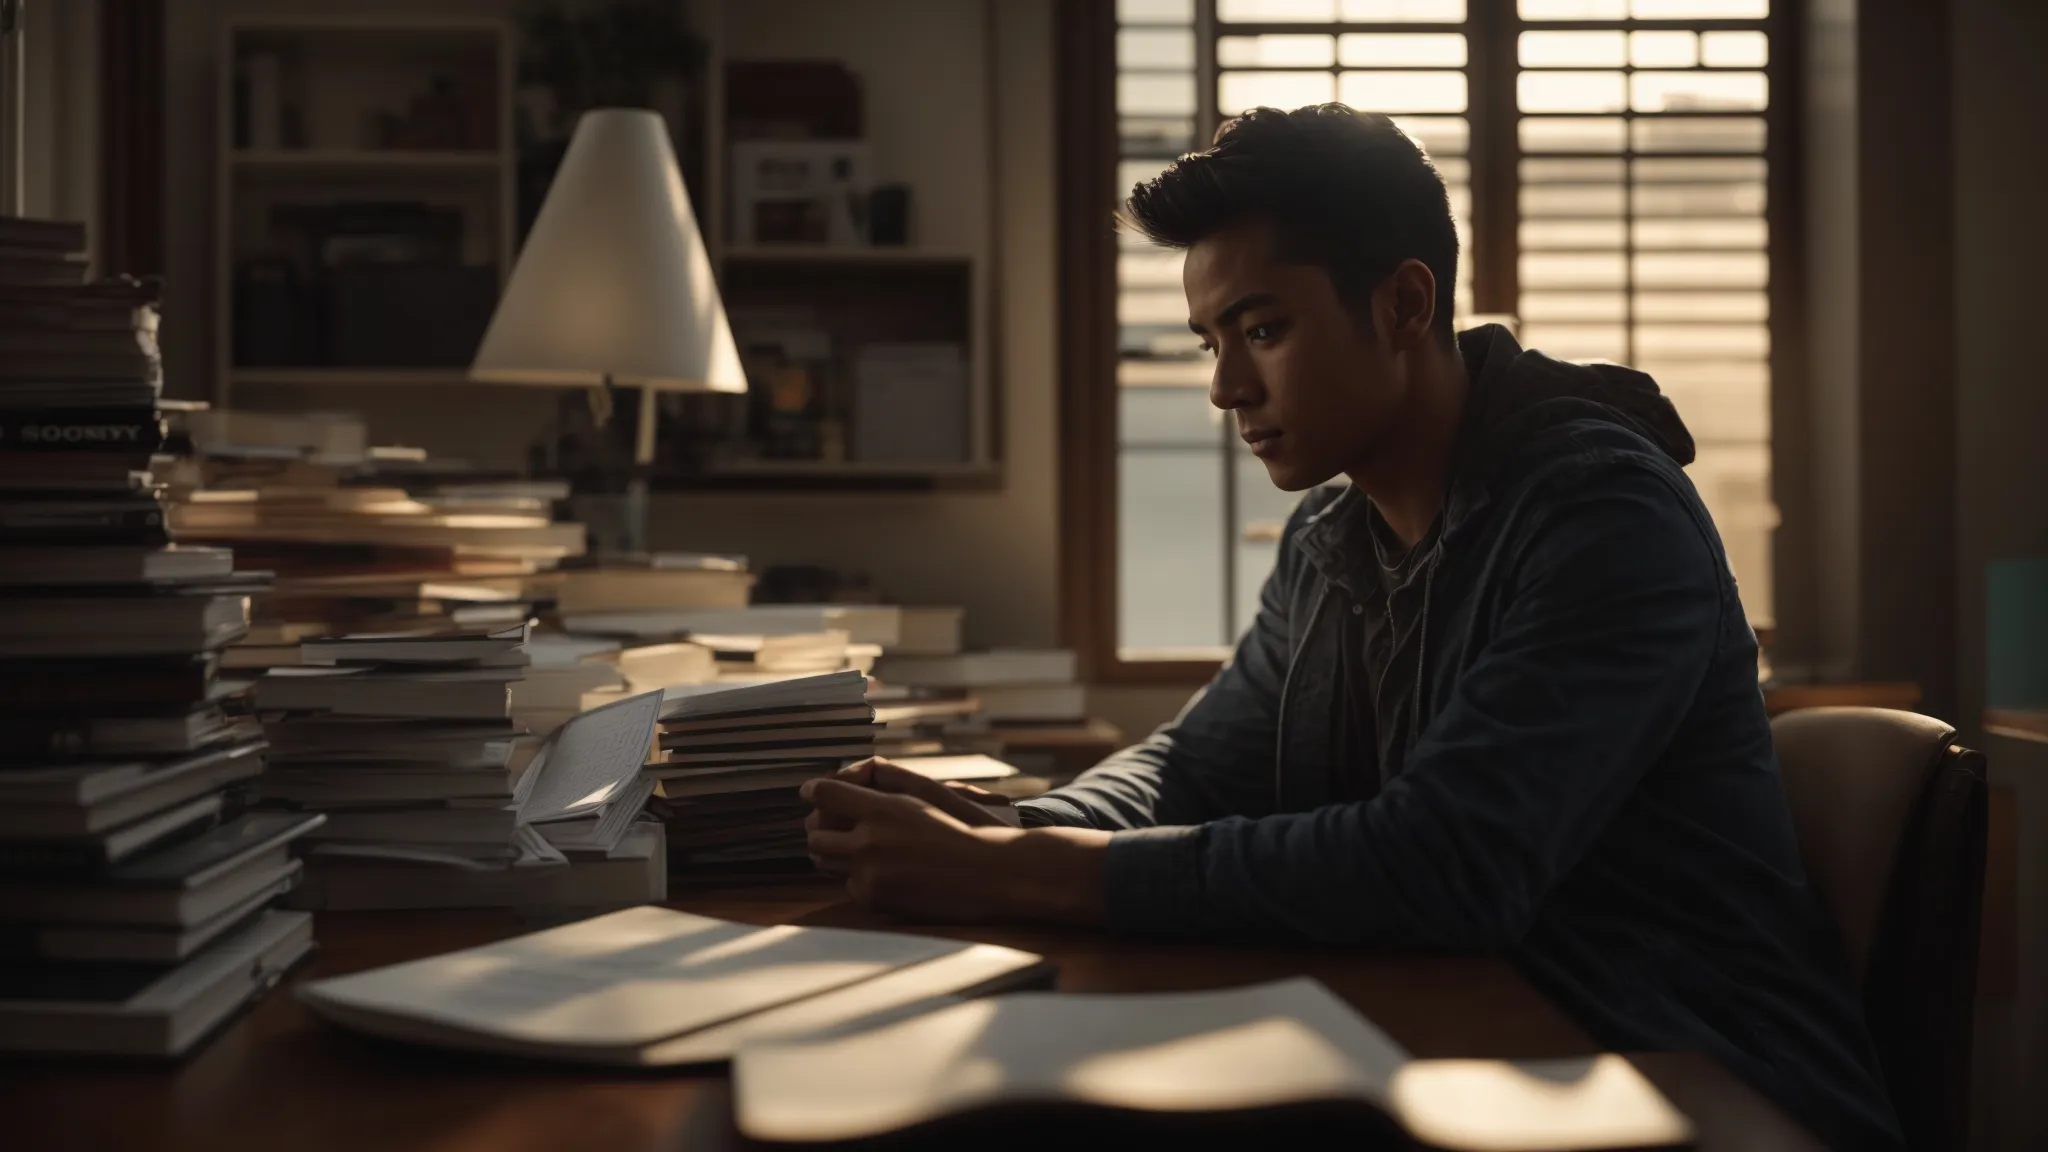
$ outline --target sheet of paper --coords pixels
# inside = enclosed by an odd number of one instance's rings
[[[1019,774],[1019,770],[1014,766],[983,754],[950,755],[891,757],[893,763],[931,779],[941,781],[956,780],[966,782],[1007,778]]]
[[[847,985],[967,947],[960,942],[908,935],[820,928],[750,926],[644,906],[485,946],[303,985],[298,994],[316,1009],[323,1002],[450,1027],[484,1036],[566,1047],[638,1047]]]
[[[522,824],[580,815],[594,811],[623,790],[638,776],[651,750],[663,696],[658,691],[634,696],[576,716],[555,735],[530,771],[538,774],[519,810]]]
[[[1226,1111],[1295,1102],[1346,1099],[1380,1102],[1407,1054],[1386,1035],[1312,979],[1298,978],[1239,989],[1191,994],[1081,995],[1030,993],[971,1001],[917,1018],[848,1036],[743,1047],[734,1060],[736,1116],[745,1135],[762,1140],[829,1141],[876,1135],[970,1108],[1010,1101],[1078,1101],[1139,1110]]]

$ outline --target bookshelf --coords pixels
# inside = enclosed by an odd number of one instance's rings
[[[747,417],[726,407],[712,452],[699,398],[664,398],[658,405],[657,489],[897,491],[989,487],[1001,481],[1000,192],[995,166],[995,4],[982,0],[936,6],[895,0],[851,7],[838,0],[793,0],[770,11],[747,0],[680,0],[689,27],[705,44],[704,64],[671,114],[680,160],[729,309],[826,306],[817,326],[833,333],[843,389],[861,341],[952,342],[963,348],[966,424],[959,460],[902,464],[854,458],[850,431],[838,459],[776,459],[749,446]],[[514,263],[522,213],[530,213],[551,169],[545,145],[521,144],[515,120],[536,82],[518,76],[522,27],[511,17],[436,16],[424,12],[363,14],[341,0],[313,0],[292,14],[231,14],[218,25],[214,311],[213,399],[270,407],[317,394],[319,403],[362,409],[382,437],[432,446],[457,437],[424,414],[416,389],[450,390],[466,382],[466,358],[408,362],[251,348],[250,334],[276,331],[246,304],[249,262],[276,255],[272,221],[281,206],[411,200],[460,214],[459,263],[493,270],[500,288]],[[908,184],[912,191],[910,243],[899,245],[734,244],[725,68],[730,61],[836,59],[861,80],[867,102],[862,136],[873,149],[875,182]],[[460,145],[414,140],[399,148],[366,137],[377,114],[402,113],[437,74],[473,76],[464,89],[488,104],[489,139]],[[254,139],[248,119],[250,60],[265,54],[286,62],[299,123],[294,139]],[[490,458],[524,462],[525,437],[551,403],[534,396],[506,398],[520,410],[519,443]],[[867,323],[885,305],[900,315]]]
[[[857,459],[804,459],[719,455],[698,462],[693,472],[655,476],[656,488],[734,491],[839,490],[902,491],[988,488],[1002,482],[999,355],[1000,189],[995,160],[997,126],[995,3],[989,0],[934,6],[890,4],[846,5],[837,0],[793,0],[769,10],[745,0],[696,0],[688,6],[694,28],[707,41],[704,124],[706,186],[692,190],[737,339],[748,343],[747,314],[779,307],[816,309],[815,327],[829,334],[842,375],[862,342],[947,342],[961,345],[966,367],[965,428],[958,460],[903,463]],[[737,61],[835,60],[858,78],[864,110],[861,139],[871,149],[873,182],[907,184],[912,198],[909,242],[901,245],[741,242],[733,166],[738,135],[728,106],[728,66]],[[687,455],[674,447],[679,430],[664,422],[661,455],[665,461]]]
[[[515,153],[511,117],[515,55],[511,25],[502,19],[358,14],[338,8],[325,12],[233,16],[220,23],[216,96],[215,401],[226,405],[253,401],[240,390],[285,385],[434,385],[463,381],[468,358],[512,265],[515,241]]]

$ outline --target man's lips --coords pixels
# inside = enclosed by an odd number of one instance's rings
[[[1254,455],[1263,457],[1277,450],[1283,434],[1278,429],[1245,429],[1241,434],[1242,438],[1249,446]]]

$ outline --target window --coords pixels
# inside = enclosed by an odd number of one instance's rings
[[[1393,116],[1429,153],[1448,184],[1463,247],[1456,295],[1460,326],[1501,315],[1514,321],[1525,344],[1567,359],[1607,358],[1648,370],[1677,404],[1700,444],[1691,474],[1718,523],[1753,619],[1771,614],[1769,448],[1771,242],[1767,224],[1770,34],[1768,0],[1117,0],[1114,29],[1114,173],[1098,204],[1112,204],[1179,154],[1206,143],[1219,121],[1256,104],[1290,107],[1332,99]],[[1103,640],[1096,671],[1218,658],[1249,623],[1294,497],[1278,492],[1206,397],[1210,366],[1187,329],[1178,255],[1120,234],[1114,252],[1113,433],[1097,440],[1115,461],[1097,474],[1114,486],[1112,529],[1101,532],[1095,580],[1114,578],[1114,603],[1092,624]]]

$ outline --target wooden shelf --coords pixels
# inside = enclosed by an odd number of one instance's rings
[[[704,474],[714,476],[759,476],[770,475],[793,476],[925,477],[929,476],[972,477],[994,474],[998,470],[989,464],[963,463],[906,464],[851,461],[816,461],[753,459],[732,461],[706,468]]]
[[[504,155],[496,150],[437,151],[396,149],[386,150],[351,150],[304,149],[300,150],[238,150],[230,153],[230,162],[238,168],[280,170],[305,168],[322,169],[345,168],[495,172],[504,161]]]
[[[801,263],[806,262],[897,264],[932,263],[946,262],[970,263],[974,256],[969,252],[901,246],[836,247],[833,246],[792,244],[788,245],[728,245],[722,250],[721,260]]]
[[[400,367],[244,367],[231,370],[230,383],[235,386],[399,385],[404,386],[428,385],[439,386],[470,383],[467,368],[435,367],[408,368]]]
[[[999,464],[939,464],[923,466],[759,460],[729,463],[686,474],[655,475],[650,481],[654,492],[713,491],[758,494],[797,492],[926,492],[941,489],[985,489],[999,486],[1003,474]]]
[[[2048,708],[1987,708],[1983,714],[1983,722],[1987,731],[2000,736],[2048,744]]]

